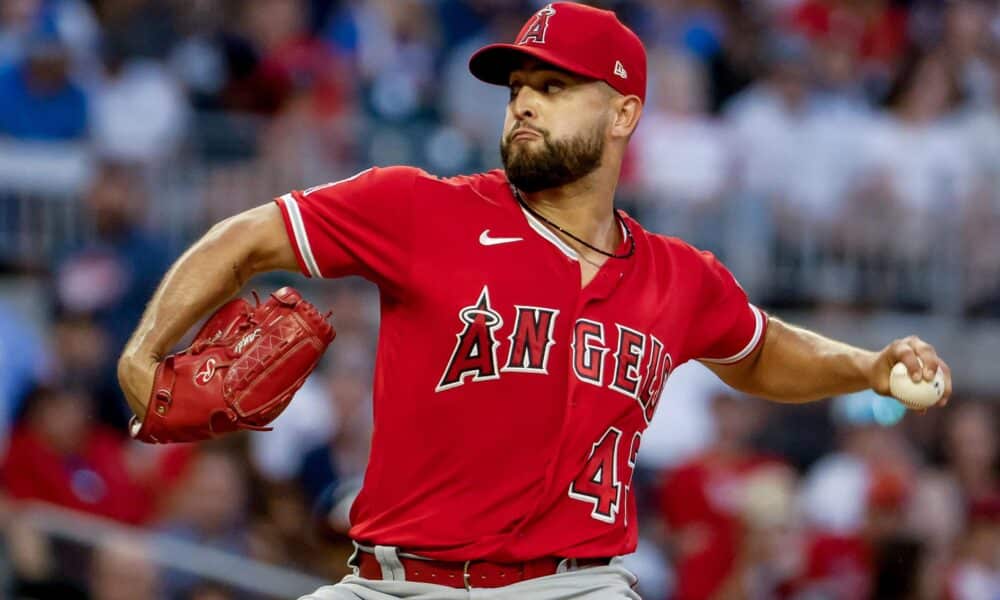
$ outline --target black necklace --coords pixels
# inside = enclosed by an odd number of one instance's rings
[[[519,204],[533,216],[590,249],[609,258],[620,259],[625,259],[629,258],[634,254],[636,246],[634,238],[628,226],[617,212],[613,210],[613,215],[615,219],[624,229],[629,245],[629,249],[625,252],[621,254],[610,253],[600,248],[594,246],[551,221],[530,207],[523,198],[519,190],[515,187],[511,186],[514,195]]]

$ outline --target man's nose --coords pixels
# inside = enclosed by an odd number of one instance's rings
[[[538,103],[539,93],[528,86],[523,86],[517,92],[513,102],[513,114],[520,120],[527,120],[532,119],[538,116]]]

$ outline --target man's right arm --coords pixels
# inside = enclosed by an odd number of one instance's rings
[[[295,255],[286,231],[280,208],[273,202],[236,215],[217,224],[202,238],[188,249],[170,268],[147,307],[139,324],[123,351],[118,363],[118,378],[128,404],[140,419],[144,417],[158,363],[192,326],[211,311],[237,294],[251,277],[259,273],[275,270],[299,271]]]

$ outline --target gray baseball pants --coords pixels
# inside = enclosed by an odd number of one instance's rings
[[[439,585],[406,581],[404,569],[392,553],[394,549],[387,555],[383,547],[379,547],[381,551],[376,556],[387,579],[373,580],[349,575],[337,584],[323,587],[299,600],[393,600],[397,599],[418,600],[641,600],[639,595],[632,589],[636,582],[636,577],[621,565],[621,558],[614,558],[608,566],[593,566],[576,569],[571,566],[571,561],[566,561],[555,574],[531,579],[498,588],[473,588],[468,590]]]

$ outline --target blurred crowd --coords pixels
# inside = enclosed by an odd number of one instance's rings
[[[650,84],[647,105],[629,156],[619,200],[652,228],[681,235],[728,258],[775,263],[760,288],[775,303],[845,302],[907,310],[942,309],[987,316],[1000,314],[1000,192],[1000,18],[995,0],[605,0],[648,44]],[[539,0],[6,0],[0,8],[0,190],[80,196],[108,162],[129,165],[143,173],[160,224],[196,233],[213,221],[287,190],[339,178],[372,164],[416,164],[442,176],[495,167],[506,92],[471,78],[466,65],[472,51],[486,42],[511,39]],[[0,223],[17,232],[47,219],[0,197]],[[945,284],[960,290],[958,300],[933,293]],[[741,251],[754,242],[768,246],[753,257]],[[22,268],[40,257],[19,255],[12,266]]]
[[[634,561],[641,581],[646,574],[647,598],[789,599],[995,599],[1000,592],[1000,427],[995,400],[963,397],[938,414],[906,415],[895,401],[867,391],[815,405],[778,406],[732,392],[700,365],[683,365],[668,380],[663,407],[646,434],[639,460],[644,505],[643,539]]]
[[[150,447],[129,442],[125,434],[128,415],[115,381],[115,359],[158,281],[191,235],[224,217],[286,191],[344,177],[371,164],[411,163],[443,175],[496,167],[506,90],[482,84],[467,74],[467,57],[483,43],[511,39],[539,2],[492,0],[1,0],[0,5],[0,232],[44,231],[55,222],[30,210],[37,198],[53,194],[75,209],[68,232],[41,255],[6,254],[0,238],[0,280],[36,283],[0,297],[0,597],[197,600],[255,597],[231,581],[209,581],[173,566],[152,537],[109,536],[86,543],[50,534],[26,516],[30,500],[49,503],[157,535],[334,579],[345,573],[347,509],[367,461],[372,367],[378,305],[374,289],[359,281],[313,282],[279,274],[254,282],[258,290],[294,283],[319,305],[334,307],[338,338],[273,432],[236,436],[200,446]],[[960,315],[1000,316],[1000,2],[964,0],[625,0],[606,2],[646,41],[650,62],[649,99],[626,164],[619,201],[651,229],[676,233],[738,266],[767,257],[774,264],[765,281],[742,281],[762,304],[775,309],[832,302],[921,312],[941,309],[925,292],[947,271],[962,290]],[[948,410],[903,417],[898,406],[864,394],[803,407],[779,407],[728,392],[703,368],[685,365],[672,376],[639,458],[640,551],[630,558],[645,598],[923,599],[996,600],[1000,597],[1000,396],[958,396]]]

